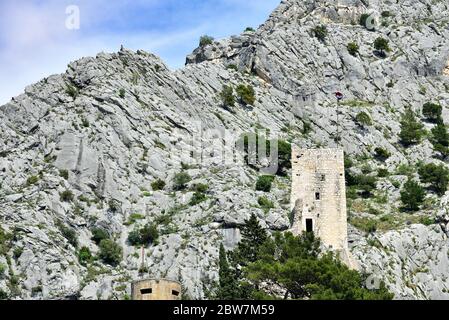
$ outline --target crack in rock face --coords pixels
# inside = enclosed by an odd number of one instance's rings
[[[253,213],[268,232],[285,231],[291,228],[291,169],[287,167],[276,175],[269,192],[255,190],[262,170],[273,162],[266,157],[247,166],[244,161],[244,137],[256,132],[271,139],[284,141],[302,149],[342,148],[345,152],[345,175],[354,179],[347,183],[348,248],[361,269],[375,280],[381,279],[397,299],[449,299],[448,222],[447,205],[449,194],[441,196],[421,179],[418,168],[422,164],[433,163],[448,169],[444,151],[435,144],[432,133],[437,125],[422,110],[427,102],[441,106],[443,123],[449,124],[448,2],[430,0],[374,1],[284,0],[260,28],[198,47],[187,58],[185,67],[172,72],[161,59],[151,53],[122,49],[116,53],[102,53],[70,63],[66,73],[52,76],[26,88],[24,93],[0,108],[0,227],[12,239],[0,254],[0,264],[5,266],[4,276],[0,276],[0,290],[11,298],[34,299],[123,299],[131,295],[131,281],[143,277],[172,279],[181,283],[184,292],[193,298],[202,299],[218,280],[218,260],[220,243],[231,251],[242,238],[241,227]],[[416,212],[404,212],[401,193],[410,176],[420,182],[425,191],[425,201]],[[428,133],[405,146],[402,132],[405,116],[409,110]],[[157,226],[159,240],[143,249],[128,238],[149,224]],[[372,13],[377,23],[373,31],[360,24],[361,14]],[[112,262],[99,258],[92,261],[87,257],[102,257],[106,237],[108,249],[117,253]],[[388,50],[380,50],[373,45],[379,37],[388,40]],[[345,98],[337,102],[335,92],[341,92]]]

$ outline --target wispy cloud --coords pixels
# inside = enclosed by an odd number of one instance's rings
[[[239,33],[247,26],[256,27],[264,21],[280,1],[276,0],[131,0],[25,0],[21,1],[11,0],[0,0],[0,106],[12,97],[22,92],[25,87],[51,74],[64,72],[68,63],[84,56],[93,56],[102,51],[111,52],[117,51],[120,45],[136,50],[143,49],[160,55],[171,68],[181,67],[184,63],[185,57],[197,44],[200,35],[209,34],[219,38]],[[65,26],[67,5],[79,5],[81,16],[81,28],[77,30],[68,30]]]

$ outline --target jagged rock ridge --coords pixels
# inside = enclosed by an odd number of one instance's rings
[[[378,181],[378,193],[387,199],[383,203],[358,201],[350,206],[350,217],[373,218],[371,206],[400,222],[370,235],[351,227],[351,250],[365,271],[379,274],[399,299],[449,298],[447,222],[446,203],[434,195],[429,195],[430,204],[416,216],[437,216],[437,224],[424,226],[416,219],[398,211],[399,188],[406,176],[396,170],[402,165],[414,165],[419,161],[443,163],[427,140],[411,148],[404,148],[398,141],[400,115],[410,105],[418,114],[422,105],[431,100],[444,106],[444,121],[448,122],[449,82],[446,66],[449,60],[448,5],[446,1],[404,0],[394,4],[384,1],[289,1],[283,1],[261,28],[196,49],[188,58],[186,67],[173,72],[157,57],[142,51],[136,53],[126,50],[111,54],[100,53],[96,58],[85,58],[70,64],[66,73],[49,77],[25,89],[25,93],[0,108],[0,207],[1,228],[15,236],[0,261],[6,268],[0,279],[0,289],[15,298],[46,298],[121,299],[130,291],[129,282],[139,277],[142,259],[150,276],[174,278],[181,281],[193,298],[203,298],[217,276],[218,244],[222,241],[231,249],[239,240],[239,225],[254,212],[269,230],[289,229],[290,178],[277,178],[271,194],[253,191],[258,172],[247,166],[222,163],[214,148],[216,136],[199,136],[198,122],[205,129],[225,128],[236,137],[259,128],[269,128],[271,134],[291,141],[301,147],[343,146],[348,155],[358,160],[356,170],[385,168],[394,174]],[[87,268],[79,263],[76,249],[64,236],[61,224],[76,231],[79,248],[86,245],[95,255],[99,247],[91,240],[93,227],[105,228],[124,248],[122,264],[114,268],[97,261]],[[219,95],[224,85],[236,86],[243,83],[253,85],[258,99],[253,106],[239,106],[230,111],[222,107]],[[146,250],[143,258],[140,250],[125,242],[129,232],[147,222],[158,221],[162,235],[158,244]],[[194,192],[173,192],[173,177],[183,168],[193,179],[190,184],[209,184],[208,200],[196,206],[188,205]],[[372,44],[379,35],[389,39],[392,50],[384,60],[375,54]],[[357,24],[363,12],[370,12],[380,20],[376,31],[370,31]],[[393,155],[383,163],[372,158],[375,146],[385,148]],[[313,37],[311,29],[320,24],[326,25],[329,33],[324,42]],[[274,202],[275,208],[267,213],[257,205],[262,194]],[[361,125],[356,119],[361,110],[370,114],[373,126]],[[162,191],[152,191],[151,184],[158,177],[168,184]],[[354,40],[360,47],[358,56],[349,55],[346,45]],[[343,91],[346,99],[337,110],[333,92]],[[186,166],[192,155],[204,155],[201,165]],[[60,194],[67,190],[73,194],[73,201],[63,201]],[[335,139],[340,132],[341,141]]]

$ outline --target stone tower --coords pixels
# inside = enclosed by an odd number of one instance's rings
[[[347,229],[346,192],[344,165],[344,154],[342,149],[303,149],[293,148],[292,155],[292,191],[291,204],[293,215],[293,222],[292,231],[294,235],[299,235],[303,232],[314,232],[316,236],[320,238],[323,244],[330,249],[339,253],[340,257],[348,266],[356,268],[348,250]]]
[[[148,280],[143,280],[132,283],[132,300],[181,300],[181,285],[179,282],[170,280],[162,279],[146,279]]]

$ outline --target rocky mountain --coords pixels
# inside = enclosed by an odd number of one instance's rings
[[[240,239],[239,227],[253,212],[267,229],[281,231],[290,228],[290,176],[276,177],[271,192],[255,191],[259,171],[236,161],[235,142],[245,134],[268,128],[270,135],[303,147],[343,147],[352,164],[350,172],[377,179],[371,197],[351,196],[348,201],[351,250],[363,271],[385,281],[397,299],[449,299],[449,215],[447,211],[448,194],[442,197],[431,190],[427,192],[424,205],[414,213],[401,211],[400,192],[409,175],[418,178],[417,167],[419,163],[434,163],[448,166],[447,159],[432,145],[430,132],[436,125],[423,117],[422,106],[426,103],[437,103],[443,107],[442,117],[446,124],[449,120],[449,3],[444,0],[340,0],[284,0],[263,25],[228,39],[204,43],[190,55],[184,68],[172,71],[157,57],[143,51],[134,52],[124,49],[112,54],[100,53],[94,58],[84,58],[69,64],[66,73],[49,77],[25,89],[24,93],[0,108],[0,293],[12,299],[122,299],[130,296],[130,282],[145,276],[174,278],[181,281],[190,297],[204,299],[218,277],[217,263],[219,243],[231,249]],[[99,254],[98,231],[103,231],[123,249],[123,259],[114,267],[100,259],[83,261],[81,253]],[[427,131],[421,141],[406,147],[400,142],[401,120],[407,109],[412,109]],[[127,242],[130,232],[147,224],[156,223],[160,236],[154,245],[144,250]],[[236,89],[239,85],[252,86],[256,99],[251,105],[238,101],[234,107],[224,107],[221,94],[225,85]],[[380,37],[389,41],[389,50],[375,49],[372,44]],[[275,207],[268,210],[260,205],[259,197],[266,197]],[[343,92],[345,99],[337,105],[335,91]],[[387,157],[378,157],[379,149],[386,151]],[[367,23],[360,25],[361,18],[369,16]]]

